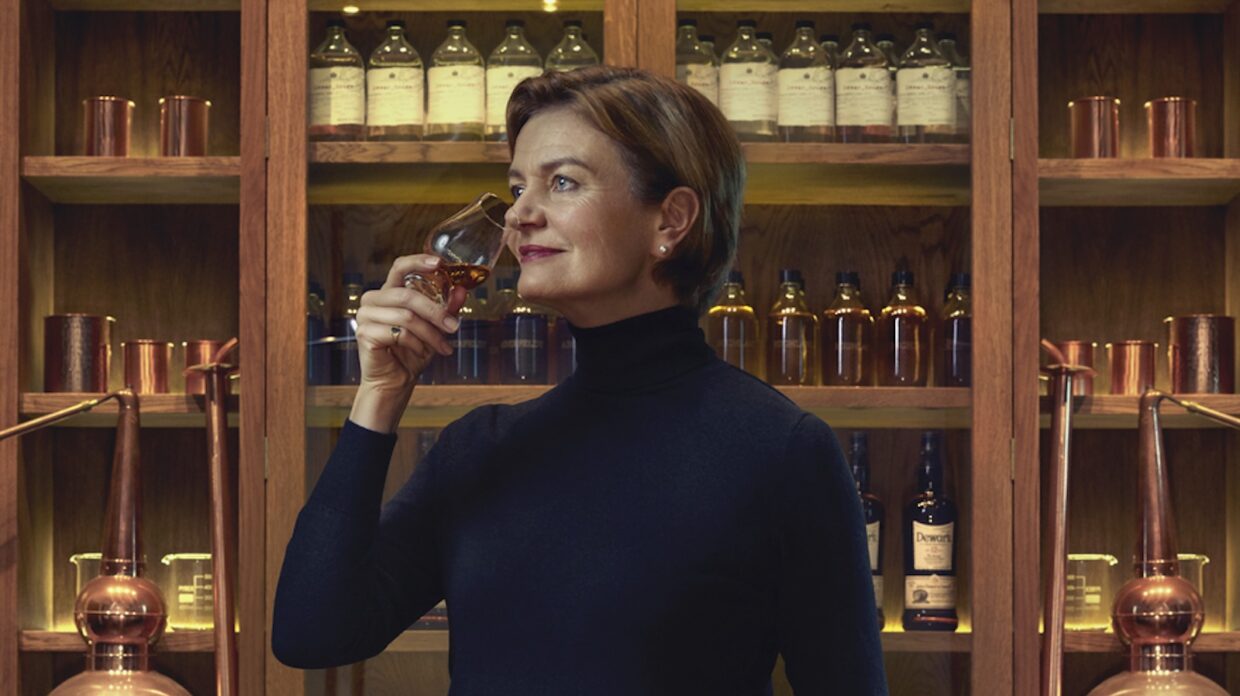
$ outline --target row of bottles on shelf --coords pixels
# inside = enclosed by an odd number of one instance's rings
[[[841,52],[836,36],[824,35],[815,39],[815,22],[806,20],[797,21],[794,39],[779,55],[752,20],[739,20],[736,39],[717,57],[712,43],[698,36],[695,19],[681,20],[676,45],[676,79],[695,88],[717,104],[742,140],[756,141],[883,142],[967,142],[969,133],[971,68],[957,50],[955,35],[945,34],[936,40],[931,22],[918,24],[910,47],[898,55],[891,35],[873,36],[869,23],[854,23],[851,42]]]
[[[546,71],[566,71],[599,63],[598,55],[585,40],[580,20],[565,20],[563,37],[544,59],[525,37],[523,20],[508,20],[505,39],[485,59],[467,37],[465,20],[448,20],[446,40],[433,52],[429,68],[425,70],[421,57],[405,36],[405,22],[394,20],[387,22],[387,37],[364,61],[361,53],[346,38],[344,21],[330,20],[325,40],[311,53],[309,73],[309,137],[314,140],[403,140],[472,141],[506,139],[506,105],[518,82]]]
[[[969,273],[954,273],[948,286],[938,326],[934,326],[930,314],[919,300],[912,271],[893,272],[890,298],[875,318],[860,297],[860,275],[850,271],[837,273],[835,297],[819,318],[807,305],[803,276],[797,269],[781,270],[778,296],[767,317],[764,341],[759,320],[745,297],[743,275],[733,270],[716,304],[710,308],[705,319],[707,339],[721,359],[777,385],[877,386],[927,386],[933,345],[938,342],[941,353],[938,382],[941,386],[964,387],[971,385],[971,284]],[[932,339],[937,330],[941,332],[941,342]],[[765,375],[761,354],[765,346]]]

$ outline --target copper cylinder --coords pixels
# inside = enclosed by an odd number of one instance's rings
[[[124,385],[137,394],[162,394],[169,392],[169,369],[173,344],[169,342],[145,339],[122,342],[124,366]]]
[[[1069,101],[1071,156],[1075,158],[1111,158],[1119,156],[1119,118],[1120,100],[1114,97],[1094,96]]]
[[[1144,105],[1147,121],[1149,149],[1151,157],[1159,158],[1196,157],[1196,121],[1197,101],[1181,97],[1165,97],[1148,101]]]
[[[1235,347],[1234,336],[1235,318],[1227,316],[1201,314],[1176,317],[1169,317],[1164,320],[1168,328],[1168,354],[1172,393],[1234,393]]]
[[[1130,340],[1107,343],[1107,348],[1110,370],[1110,394],[1137,396],[1154,387],[1155,379],[1157,344],[1151,341]]]
[[[82,314],[47,315],[44,321],[44,392],[107,392],[111,361],[111,329],[115,319],[111,317]]]
[[[160,98],[160,156],[205,156],[207,149],[208,127],[208,118],[211,102],[203,98],[191,96],[176,95]]]
[[[1054,346],[1062,352],[1067,364],[1077,366],[1094,368],[1095,364],[1095,350],[1097,345],[1095,342],[1079,340],[1054,341]],[[1088,372],[1082,372],[1075,375],[1072,381],[1072,396],[1084,396],[1093,394],[1093,374]]]
[[[83,99],[83,154],[89,156],[112,156],[125,157],[129,155],[130,141],[134,103],[128,99],[112,96],[100,96]]]
[[[215,354],[224,345],[224,341],[209,339],[202,339],[183,342],[185,354],[185,393],[195,395],[206,395],[206,375],[201,371],[188,369],[194,366],[211,363]]]

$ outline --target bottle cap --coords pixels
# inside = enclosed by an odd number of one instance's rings
[[[872,31],[872,25],[868,22],[860,22],[854,23],[851,27],[853,32],[862,31]]]
[[[808,28],[813,29],[817,26],[813,20],[797,20],[795,23],[795,28],[799,29],[804,28]]]
[[[910,271],[897,271],[892,273],[892,285],[914,285],[914,274]]]
[[[680,27],[687,26],[691,26],[696,27],[698,24],[697,20],[693,18],[685,18],[678,21],[677,25]]]
[[[347,23],[342,19],[337,18],[327,19],[326,26],[331,27],[345,28]]]
[[[496,286],[499,291],[515,289],[517,280],[515,276],[509,277],[498,278],[496,282]]]
[[[716,38],[712,35],[708,35],[702,34],[704,35],[699,35],[699,40],[702,42],[713,43]]]
[[[934,26],[933,22],[924,21],[922,22],[917,22],[914,26],[915,30],[933,30]]]
[[[404,29],[406,25],[404,21],[397,19],[389,20],[385,21],[385,26],[390,29],[393,28],[397,28]]]
[[[770,32],[756,32],[756,38],[760,40],[764,39],[773,41],[773,34]]]
[[[960,288],[969,289],[971,286],[971,277],[969,273],[952,273],[949,285],[950,288]]]
[[[852,271],[841,271],[836,274],[836,281],[837,285],[848,284],[853,286],[860,290],[861,286],[858,272]]]
[[[506,21],[505,27],[518,27],[525,28],[525,21],[521,19],[510,19]]]
[[[318,296],[321,300],[325,295],[322,285],[317,281],[311,280],[308,285],[309,294]]]
[[[743,273],[740,271],[733,270],[728,272],[727,281],[729,283],[735,283],[743,285],[744,282]]]
[[[953,42],[957,40],[956,34],[951,32],[943,32],[938,35],[940,41],[953,41]]]
[[[832,42],[838,43],[839,39],[838,35],[832,34],[823,34],[819,36],[819,43]]]
[[[780,270],[780,283],[796,283],[804,287],[804,281],[800,269],[786,269],[788,268]]]
[[[757,24],[755,20],[749,19],[742,19],[737,21],[736,25],[739,29],[739,27],[743,27],[756,28]]]
[[[346,272],[342,274],[342,283],[346,285],[353,284],[360,285],[364,283],[363,274],[352,272]]]
[[[876,35],[875,39],[876,43],[881,42],[889,42],[894,43],[895,39],[894,34],[884,33]]]
[[[446,26],[450,28],[453,27],[458,27],[465,28],[467,24],[466,20],[462,19],[450,19],[446,21]]]
[[[584,25],[581,20],[565,20],[563,23],[563,27],[575,27],[580,28]]]

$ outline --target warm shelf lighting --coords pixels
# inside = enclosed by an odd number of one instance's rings
[[[350,5],[352,4],[343,6],[341,11],[344,15],[348,16],[352,16],[357,14],[360,12],[360,8],[356,5]]]
[[[558,11],[558,0],[544,0],[543,5],[543,11],[550,13]]]

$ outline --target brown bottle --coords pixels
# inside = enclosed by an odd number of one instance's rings
[[[823,313],[822,327],[823,345],[822,361],[823,383],[830,386],[870,386],[873,381],[873,372],[871,351],[874,322],[873,317],[860,298],[860,283],[858,273],[849,271],[838,273],[836,295],[831,304]]]
[[[920,305],[913,283],[914,277],[911,271],[896,271],[892,277],[892,295],[887,305],[882,308],[877,322],[876,341],[878,360],[878,382],[880,386],[925,386],[927,382],[928,366],[928,316],[925,308]]]
[[[956,387],[967,387],[971,385],[972,372],[971,363],[971,310],[970,275],[966,273],[953,274],[948,291],[943,313],[943,369],[941,381],[943,386]]]
[[[799,270],[783,269],[780,274],[781,282],[777,299],[768,316],[767,327],[768,355],[767,378],[772,385],[810,386],[815,384],[813,363],[816,353],[817,316],[808,308],[804,294],[804,282]]]

